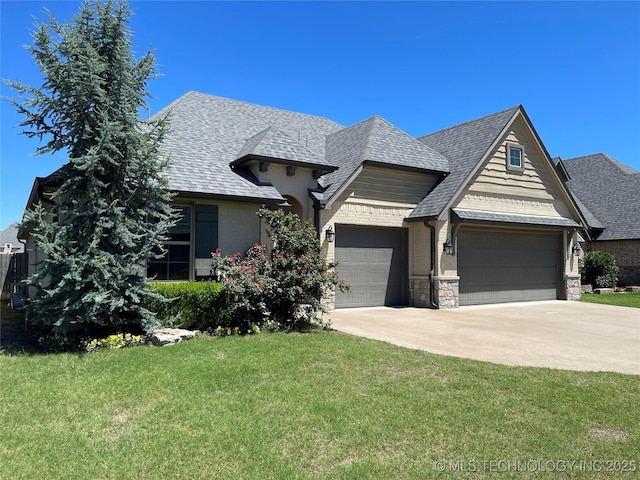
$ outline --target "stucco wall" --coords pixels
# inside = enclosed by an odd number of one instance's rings
[[[255,165],[250,168],[260,181],[271,183],[277,190],[281,194],[293,197],[302,207],[302,220],[306,221],[313,218],[313,207],[308,192],[309,188],[313,188],[317,187],[317,180],[313,178],[313,170],[308,168],[296,167],[294,175],[287,175],[287,166],[283,164],[269,163],[266,171],[260,172],[258,166]]]

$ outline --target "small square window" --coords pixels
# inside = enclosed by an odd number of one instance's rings
[[[524,170],[524,147],[517,145],[507,145],[507,170],[522,171]]]

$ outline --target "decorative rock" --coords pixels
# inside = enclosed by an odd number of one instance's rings
[[[640,292],[640,286],[627,286],[626,289],[627,292]]]
[[[196,337],[196,332],[184,329],[166,328],[155,330],[151,335],[152,343],[157,346],[161,346],[172,345],[179,342],[192,339]]]
[[[614,289],[612,288],[597,288],[599,289],[595,289],[594,292],[596,294],[612,294],[614,293]]]

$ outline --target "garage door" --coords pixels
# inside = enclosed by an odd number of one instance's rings
[[[407,277],[407,234],[405,229],[393,228],[369,228],[348,226],[336,226],[335,243],[335,257],[339,262],[337,269],[339,274],[351,287],[351,291],[345,294],[336,291],[336,308],[392,305],[406,305]]]
[[[467,305],[556,299],[558,295],[558,284],[561,237],[560,233],[528,233],[508,231],[489,231],[461,229],[458,235],[458,247],[459,299],[460,305]]]

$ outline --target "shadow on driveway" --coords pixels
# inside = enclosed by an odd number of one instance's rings
[[[385,341],[397,345],[439,354],[461,357],[508,365],[545,367],[585,371],[608,371],[640,375],[640,309],[566,301],[537,302],[463,307],[452,310],[436,310],[416,308],[398,308],[380,307],[335,310],[328,317],[336,330],[373,339]]]

